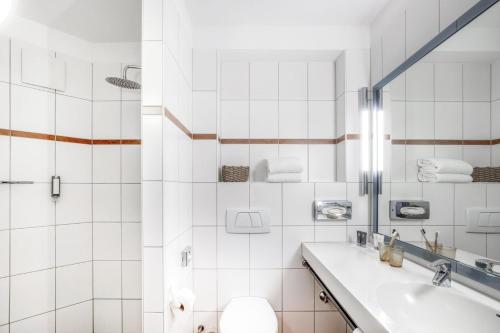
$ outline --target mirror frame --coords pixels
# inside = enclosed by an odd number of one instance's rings
[[[372,87],[373,93],[372,122],[377,118],[377,112],[383,111],[383,88],[398,76],[403,73],[451,37],[494,5],[500,0],[481,0],[428,42],[416,52],[400,65]],[[480,269],[466,264],[456,260],[433,253],[425,249],[403,241],[397,241],[398,245],[403,247],[408,255],[408,258],[420,264],[425,265],[438,259],[445,259],[450,261],[452,265],[453,279],[494,298],[500,301],[500,276],[496,276],[488,273]],[[378,140],[373,140],[372,149],[372,159],[376,162],[373,163],[371,197],[371,233],[378,233],[378,225],[379,197],[383,189],[382,176],[383,172],[377,169],[377,148]],[[372,128],[378,128],[375,122]],[[387,241],[390,237],[384,234]],[[380,134],[385,136],[385,133]]]

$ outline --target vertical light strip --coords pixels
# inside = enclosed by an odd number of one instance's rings
[[[361,126],[360,131],[361,146],[360,153],[361,153],[360,160],[360,194],[364,195],[368,194],[368,175],[370,167],[370,139],[371,135],[370,130],[370,108],[368,94],[368,88],[364,87],[358,90],[358,107],[359,109]]]

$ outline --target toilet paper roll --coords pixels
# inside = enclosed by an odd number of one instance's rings
[[[171,309],[175,317],[188,316],[192,312],[194,304],[195,299],[195,295],[191,290],[186,288],[183,288],[179,290],[174,290],[170,293],[172,294],[170,304]]]

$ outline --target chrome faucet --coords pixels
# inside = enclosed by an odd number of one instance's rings
[[[484,258],[483,258],[475,260],[475,264],[476,266],[486,271],[491,274],[498,276],[500,276],[500,273],[493,270],[494,266],[499,265],[500,265],[500,261],[497,261]]]
[[[435,274],[432,280],[433,284],[437,286],[450,287],[451,285],[451,262],[444,259],[439,259],[429,264],[429,268],[430,267],[435,269]]]

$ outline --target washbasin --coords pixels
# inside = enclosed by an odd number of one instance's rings
[[[451,332],[456,333],[461,332],[468,333],[472,332],[495,333],[500,332],[500,311],[475,301],[470,298],[451,288],[439,287],[422,283],[387,283],[378,287],[376,291],[377,300],[382,310],[390,321],[394,323],[397,328],[397,332],[437,332],[442,333]]]

